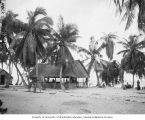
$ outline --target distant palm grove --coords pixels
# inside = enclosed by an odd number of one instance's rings
[[[138,16],[138,27],[142,34],[136,35],[131,35],[127,38],[123,38],[113,33],[104,34],[101,38],[97,38],[96,41],[94,36],[90,35],[90,43],[88,46],[89,49],[87,49],[75,44],[78,38],[80,37],[78,28],[76,24],[72,24],[66,23],[62,16],[59,17],[58,25],[56,29],[53,26],[53,22],[52,18],[48,16],[46,11],[44,8],[38,7],[33,11],[27,11],[27,23],[23,22],[17,18],[18,14],[16,14],[11,11],[7,11],[5,17],[1,18],[0,46],[0,60],[2,68],[5,63],[9,68],[9,73],[12,73],[11,69],[12,65],[16,68],[18,76],[20,76],[24,86],[29,87],[31,83],[29,73],[35,68],[36,79],[32,79],[34,87],[34,92],[36,92],[36,84],[40,78],[38,72],[38,67],[40,63],[51,64],[56,66],[61,70],[59,71],[60,85],[61,89],[66,90],[62,80],[63,76],[62,74],[65,67],[68,66],[72,66],[74,59],[70,51],[70,49],[74,50],[77,54],[82,53],[86,58],[80,62],[83,64],[87,61],[89,61],[85,67],[87,71],[88,77],[86,78],[85,85],[87,88],[89,85],[91,69],[95,71],[97,79],[97,86],[100,86],[103,81],[109,86],[111,82],[114,85],[118,83],[124,84],[124,72],[131,73],[133,77],[133,81],[131,87],[134,87],[134,76],[136,75],[142,78],[145,76],[145,53],[142,51],[145,47],[145,40],[142,36],[144,35],[145,27],[144,28],[145,20],[145,0],[114,0],[114,4],[116,5],[117,11],[123,15],[122,20],[126,20],[127,22],[125,29],[126,30],[130,27],[136,13],[134,9],[138,6],[139,11]],[[122,54],[122,58],[121,63],[113,59],[114,48],[115,44],[119,44],[123,47],[118,54]],[[102,55],[102,50],[105,50],[109,61],[103,60]],[[25,79],[20,69],[23,69],[27,74]],[[17,81],[16,84],[20,84],[20,81]],[[115,41],[118,40],[118,42]]]

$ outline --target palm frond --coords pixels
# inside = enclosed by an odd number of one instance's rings
[[[49,57],[53,56],[55,50],[57,50],[57,44],[54,45],[50,47],[51,46],[47,47],[46,52],[46,54],[43,58],[42,63],[45,63],[48,59],[49,61]]]
[[[43,36],[47,36],[47,37],[52,39],[53,37],[51,34],[51,31],[49,29],[45,29],[37,28],[36,33],[38,35]],[[49,36],[51,35],[51,37]]]
[[[81,53],[79,52],[83,52],[87,54],[88,55],[92,55],[91,52],[84,48],[82,48],[77,52]]]
[[[71,49],[77,52],[81,49],[83,48],[73,43],[71,43],[65,42],[66,46]]]
[[[53,25],[53,21],[52,18],[51,18],[47,16],[48,17],[44,17],[42,18],[37,20],[35,23],[36,27],[37,25],[40,26],[38,25],[44,23],[49,25]],[[39,28],[39,27],[38,26],[38,28]]]
[[[59,29],[59,34],[61,37],[62,39],[63,37],[63,41],[72,42],[76,42],[76,40],[78,37],[78,30],[76,25],[72,24],[66,24],[64,27],[60,28]]]
[[[139,50],[144,49],[145,45],[145,41],[144,40],[140,42],[139,42],[136,47],[138,48],[136,49],[141,49]]]
[[[107,55],[109,59],[113,59],[114,48],[114,44],[113,40],[115,40],[119,37],[118,36],[112,33],[108,33],[110,34],[106,34],[102,37],[99,39],[103,39],[105,41],[106,47],[106,55]]]
[[[121,20],[122,21],[128,20],[127,21],[126,25],[125,30],[128,30],[131,25],[131,22],[132,24],[134,17],[135,19],[135,9],[138,4],[137,0],[130,0],[124,1],[122,0],[122,5],[120,13],[123,13],[124,14]],[[119,6],[120,9],[120,1],[118,5],[116,2],[117,10]]]
[[[70,62],[74,60],[74,59],[71,53],[68,48],[64,45],[62,45],[59,49],[57,55],[57,59],[56,63],[58,64],[62,64],[64,65],[67,63],[65,62]]]
[[[19,33],[14,36],[15,35],[11,35],[8,37],[10,37],[12,41],[10,43],[10,47],[8,48],[13,49],[13,47],[17,45],[22,39],[22,38],[25,34],[25,32],[23,31]]]
[[[127,19],[127,21],[126,25],[125,30],[128,30],[131,25],[131,22],[132,24],[134,17],[135,19],[135,12],[133,11],[127,11],[124,15],[122,19],[122,21]]]
[[[65,23],[64,25],[64,20],[62,16],[59,16],[58,29],[59,32],[63,27],[64,29]]]
[[[123,57],[127,52],[131,51],[129,49],[127,50],[123,50],[117,53],[118,54],[122,54],[123,52]]]
[[[114,45],[113,41],[111,41],[107,43],[106,48],[106,54],[108,57],[108,58],[112,60],[113,58],[114,49]]]
[[[102,50],[106,47],[106,44],[103,42],[99,48],[94,51],[96,51],[100,52]]]
[[[122,8],[124,4],[124,0],[122,0],[122,2],[119,1],[121,0],[114,0],[114,2],[116,6],[120,13],[122,12]]]
[[[83,63],[88,60],[91,59],[91,57],[90,59],[87,55],[86,58],[83,60],[80,61]]]
[[[44,42],[43,37],[39,36],[36,35],[36,40],[37,44],[36,48],[37,52],[41,58],[42,57],[45,55],[46,51],[44,47],[43,42],[43,40]]]
[[[8,11],[6,14],[6,15],[2,21],[2,26],[1,31],[5,33],[12,34],[14,33],[12,32],[17,33],[18,33],[24,30],[26,30],[27,26],[26,24],[21,21],[17,19],[16,18],[17,14],[15,14],[11,11]]]
[[[28,16],[29,25],[35,24],[37,16],[41,15],[46,16],[47,14],[45,9],[40,7],[37,7],[34,12],[30,11],[27,12]],[[33,27],[34,27],[34,26],[33,25]]]
[[[37,7],[34,12],[34,17],[39,16],[37,15],[42,15],[46,16],[47,15],[46,11],[47,10],[41,7]]]
[[[35,14],[31,11],[27,11],[27,15],[28,15],[27,19],[32,19],[32,18],[34,15]]]
[[[130,47],[128,43],[127,41],[127,43],[122,41],[117,42],[122,45],[123,45],[124,48],[128,49]]]

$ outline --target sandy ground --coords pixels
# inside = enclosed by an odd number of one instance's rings
[[[145,90],[142,90],[138,91],[134,89],[123,90],[119,88],[95,88],[97,87],[91,88],[86,88],[74,89],[68,90],[64,92],[60,90],[47,89],[46,91],[42,91],[42,93],[38,93],[28,92],[28,90],[20,87],[20,88],[13,89],[15,88],[4,89],[6,88],[0,88],[0,99],[4,102],[3,107],[7,107],[8,109],[7,115],[8,114],[145,114]]]

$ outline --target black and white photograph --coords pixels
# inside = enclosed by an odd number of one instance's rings
[[[131,120],[135,119],[142,120],[145,118],[145,0],[0,0],[0,119],[4,120],[8,117],[10,119],[19,116],[19,120],[27,118],[24,117],[20,118],[20,115],[28,117],[34,120],[65,118],[66,120],[73,119],[101,119],[105,118],[112,119],[124,117],[130,117]]]

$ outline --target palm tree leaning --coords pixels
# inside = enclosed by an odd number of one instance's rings
[[[28,13],[28,23],[24,23],[26,24],[22,26],[21,25],[19,29],[22,29],[21,36],[21,37],[17,39],[17,41],[19,40],[20,41],[19,44],[15,50],[16,54],[16,57],[19,58],[23,65],[27,67],[33,67],[35,64],[36,68],[36,81],[34,81],[34,92],[36,92],[36,83],[38,80],[38,58],[43,56],[44,54],[45,56],[45,50],[44,43],[47,43],[47,36],[48,38],[51,30],[50,29],[50,28],[53,24],[53,22],[51,18],[47,16],[46,10],[42,8],[38,7],[37,7],[34,12],[30,11]],[[40,17],[43,16],[45,17]]]
[[[2,43],[1,43],[3,47],[3,49],[5,49],[8,55],[10,61],[13,63],[20,75],[23,83],[25,87],[27,85],[19,69],[16,65],[15,61],[14,61],[11,53],[10,50],[6,44],[7,42],[9,46],[11,46],[13,39],[10,37],[13,36],[13,35],[18,33],[22,30],[18,28],[22,25],[23,25],[23,22],[19,21],[21,20],[16,19],[17,15],[18,14],[13,13],[12,11],[8,11],[6,14],[6,15],[2,20],[2,24],[0,38],[2,41]]]
[[[138,28],[144,31],[145,33],[145,27],[144,29],[145,21],[145,14],[144,16],[145,12],[145,0],[114,0],[114,2],[117,8],[117,12],[118,11],[121,13],[123,13],[123,19],[122,17],[123,22],[124,20],[128,20],[127,21],[125,29],[127,30],[130,26],[133,21],[133,19],[136,17],[134,16],[138,15]],[[139,12],[137,13],[139,14],[137,14],[136,9],[137,7]]]
[[[65,24],[62,16],[60,16],[58,25],[58,29],[56,32],[54,29],[52,30],[53,32],[52,31],[53,34],[50,39],[53,40],[53,45],[47,49],[47,55],[44,59],[43,62],[44,62],[49,59],[50,59],[51,63],[54,63],[60,67],[60,79],[61,89],[65,90],[65,88],[62,81],[62,74],[64,67],[68,66],[69,65],[70,67],[74,59],[73,58],[69,49],[70,48],[74,50],[76,50],[79,48],[73,43],[75,43],[77,38],[78,38],[78,30],[76,25],[74,24]]]
[[[122,53],[123,54],[123,58],[121,64],[122,69],[128,72],[132,73],[133,77],[133,82],[132,87],[134,87],[134,75],[136,74],[140,76],[144,75],[144,62],[145,56],[143,52],[141,50],[144,48],[143,41],[138,42],[140,41],[138,39],[139,37],[140,36],[132,35],[133,36],[129,36],[128,41],[126,38],[124,42],[122,41],[119,42],[119,44],[123,45],[123,46],[125,49],[117,53],[120,54]]]
[[[87,72],[88,70],[88,74],[90,78],[90,73],[92,68],[94,68],[94,70],[95,70],[98,82],[97,83],[99,86],[99,78],[97,68],[96,69],[95,64],[99,64],[100,65],[101,64],[100,59],[100,57],[102,57],[101,53],[100,55],[101,50],[105,48],[105,44],[104,43],[99,46],[98,45],[98,41],[96,41],[95,42],[94,37],[91,37],[90,39],[89,50],[88,50],[84,48],[80,48],[79,53],[82,52],[84,53],[89,57],[85,60],[89,60],[90,58],[90,61],[88,65]],[[89,80],[88,81],[89,78],[86,80],[86,85],[89,86],[88,84]]]

